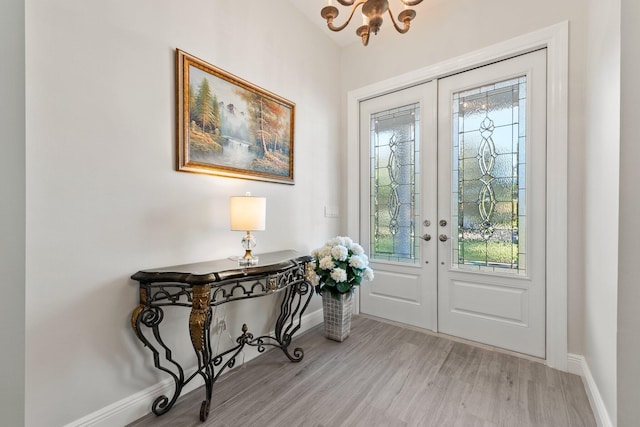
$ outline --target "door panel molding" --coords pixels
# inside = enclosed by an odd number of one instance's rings
[[[497,285],[455,280],[452,283],[451,292],[460,294],[459,296],[450,298],[450,301],[456,304],[448,308],[454,311],[474,317],[480,317],[515,325],[525,327],[529,325],[528,300],[528,294],[522,289],[516,289],[509,287],[504,287]],[[501,301],[497,305],[503,309],[502,313],[498,314],[495,313],[495,301]],[[487,301],[485,295],[487,291],[492,292],[492,301]],[[483,292],[473,292],[480,289]]]
[[[562,370],[567,371],[567,230],[568,212],[567,208],[568,92],[568,22],[565,21],[443,62],[407,73],[348,92],[347,100],[347,232],[351,237],[360,238],[359,173],[359,105],[361,101],[386,93],[397,90],[546,47],[547,51],[547,168],[548,183],[546,189],[547,221],[546,233],[547,237],[546,265],[547,285],[546,302],[547,306],[546,323],[547,365]],[[354,308],[356,313],[360,310],[357,297]]]
[[[396,300],[400,300],[406,302],[417,303],[421,303],[421,293],[420,289],[421,285],[419,275],[410,275],[403,273],[398,273],[386,271],[376,275],[376,277],[382,277],[387,276],[394,279],[394,289],[390,290],[387,286],[378,285],[383,281],[376,281],[369,283],[367,283],[371,290],[370,293],[376,296]],[[391,291],[395,292],[395,296],[392,292]]]

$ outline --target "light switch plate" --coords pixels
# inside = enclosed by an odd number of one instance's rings
[[[339,210],[337,206],[325,206],[324,213],[326,218],[335,218],[339,216]]]

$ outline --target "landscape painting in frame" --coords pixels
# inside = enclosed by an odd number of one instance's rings
[[[295,104],[188,54],[178,49],[177,54],[178,120],[178,170],[256,180],[293,184],[294,148],[294,126]]]

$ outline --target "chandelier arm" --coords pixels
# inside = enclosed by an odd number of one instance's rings
[[[414,6],[419,4],[424,0],[401,0],[401,2],[405,5],[410,6]],[[337,0],[339,1],[341,0]]]
[[[353,6],[353,8],[348,18],[344,24],[340,26],[334,26],[332,22],[327,22],[328,28],[333,31],[336,32],[343,30],[350,22],[353,17],[354,14],[358,7],[362,5],[367,1],[365,0],[361,0]]]
[[[365,47],[368,45],[371,31],[370,32],[370,27],[367,25],[362,25],[356,30],[356,34],[361,38],[362,42]]]
[[[364,46],[366,47],[368,45],[370,36],[370,32],[368,30],[366,34],[362,38],[363,47]]]
[[[390,8],[387,11],[395,28],[399,33],[403,34],[407,32],[410,28],[410,21],[404,21],[404,28],[401,28],[397,23]]]
[[[338,2],[339,3],[344,6],[350,6],[354,4],[355,2],[355,0],[337,0]],[[423,0],[418,0],[421,1]]]

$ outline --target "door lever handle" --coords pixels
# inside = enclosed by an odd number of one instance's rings
[[[444,234],[440,234],[439,236],[439,240],[442,242],[446,242],[449,238],[448,236]]]

